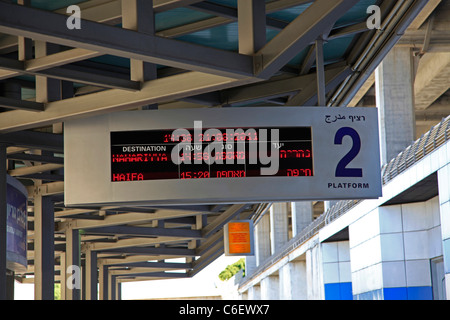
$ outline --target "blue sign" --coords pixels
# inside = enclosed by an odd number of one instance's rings
[[[26,271],[27,263],[27,193],[25,188],[15,179],[8,176],[7,183],[7,269],[17,272],[22,272]]]

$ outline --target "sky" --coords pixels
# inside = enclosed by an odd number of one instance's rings
[[[242,257],[236,256],[222,256],[217,259],[192,278],[180,279],[158,280],[130,282],[122,284],[122,300],[128,300],[166,298],[190,297],[197,296],[214,296],[221,295],[226,284],[218,278],[218,274],[228,265],[237,261]],[[15,300],[34,300],[34,284],[21,284],[15,281]]]

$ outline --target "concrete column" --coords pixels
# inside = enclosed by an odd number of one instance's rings
[[[376,208],[353,223],[349,227],[350,250],[353,294],[354,299],[369,300],[428,300],[433,299],[432,277],[430,262],[431,258],[442,256],[442,248],[439,235],[439,201],[436,197],[424,202],[410,203]]]
[[[248,289],[248,300],[261,300],[261,289],[260,285],[255,285]]]
[[[246,256],[245,259],[245,270],[246,276],[248,276],[252,274],[256,269],[257,268],[256,259],[256,255],[252,255],[254,256]]]
[[[325,295],[325,300],[353,300],[351,274],[349,241],[341,241],[337,242],[327,242],[321,244],[323,268],[323,276]]]
[[[395,47],[385,58],[375,72],[376,103],[379,114],[380,144],[381,152],[381,163],[385,164],[395,157],[398,153],[402,151],[414,141],[416,137],[415,130],[414,91],[413,87],[414,81],[414,66],[413,59],[410,48]]]
[[[442,244],[443,256],[444,260],[445,284],[446,299],[450,301],[450,164],[447,165],[438,170],[438,180],[439,198],[440,218],[441,222]]]
[[[313,209],[312,202],[308,201],[304,201],[300,202],[292,202],[291,205],[292,227],[292,236],[294,237],[298,234],[307,226],[313,221]]]
[[[319,242],[306,251],[306,256],[307,294],[307,300],[324,300],[324,287],[322,265],[322,260],[320,247]]]
[[[261,280],[260,284],[261,288],[261,300],[278,300],[280,299],[279,288],[279,276],[277,275],[271,275]]]
[[[270,249],[270,218],[268,214],[263,216],[255,226],[255,247],[256,265],[258,266],[262,264],[271,254]]]
[[[307,300],[307,292],[306,269],[306,261],[291,261],[279,269],[279,273],[280,289],[280,299],[285,300]]]
[[[281,202],[283,203],[274,203],[270,209],[270,231],[271,253],[273,254],[279,251],[288,240],[289,239],[288,226],[288,207],[289,203]]]

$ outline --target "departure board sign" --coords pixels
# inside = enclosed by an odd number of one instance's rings
[[[242,203],[315,200],[365,199],[381,197],[381,182],[377,108],[272,107],[244,108],[213,108],[181,110],[149,110],[122,112],[66,122],[64,130],[65,178],[65,202],[67,206],[138,205]]]
[[[259,158],[258,148],[276,149],[278,167],[273,176],[313,176],[312,139],[310,127],[282,127],[280,128],[233,128],[219,129],[213,134],[209,133],[212,129],[188,130],[182,134],[172,134],[177,129],[165,130],[154,130],[111,132],[111,182],[147,180],[188,179],[239,178],[267,176],[261,173],[262,164]],[[272,138],[268,133],[264,139],[259,134],[263,132],[278,132],[277,142],[271,142]],[[215,148],[209,148],[212,143]],[[184,145],[178,141],[185,141]],[[174,154],[177,161],[172,157]]]

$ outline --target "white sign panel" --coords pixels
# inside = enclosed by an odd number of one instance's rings
[[[259,108],[239,108],[172,110],[151,110],[122,112],[85,119],[75,120],[65,123],[65,201],[68,206],[179,204],[261,202],[374,198],[381,196],[381,183],[377,112],[376,108],[263,107]]]

